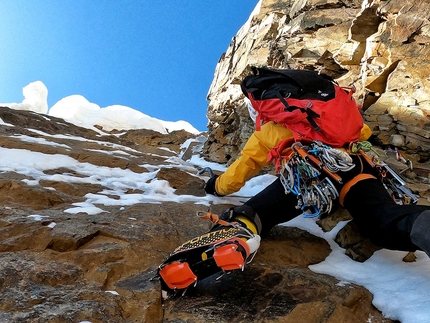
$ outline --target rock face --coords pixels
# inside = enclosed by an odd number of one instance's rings
[[[99,133],[72,125],[60,119],[34,113],[0,108],[0,151],[2,155],[0,179],[0,321],[5,323],[32,322],[153,322],[352,322],[390,322],[372,304],[372,296],[365,288],[352,284],[343,287],[332,277],[311,272],[306,266],[323,261],[331,251],[327,242],[299,229],[277,226],[263,243],[253,263],[243,272],[235,272],[220,279],[203,281],[184,296],[163,301],[159,282],[153,279],[154,271],[173,249],[185,241],[207,231],[211,225],[203,220],[196,220],[195,211],[219,212],[230,206],[214,204],[209,207],[195,204],[202,195],[204,180],[196,175],[197,169],[178,158],[181,143],[193,136],[182,132],[163,135],[146,131],[133,131],[120,135]],[[174,197],[161,203],[144,199],[144,192],[159,191],[160,199],[172,192]],[[154,187],[149,184],[155,177],[167,185]],[[129,183],[116,174],[122,174],[134,179]],[[187,197],[181,202],[175,202],[175,197]],[[326,220],[325,226],[329,231],[331,224]],[[146,182],[141,179],[153,173]]]
[[[362,107],[366,123],[371,127],[379,144],[392,144],[416,156],[416,160],[423,162],[429,160],[430,144],[429,110],[430,88],[429,60],[430,56],[430,24],[429,19],[430,7],[426,1],[403,1],[399,0],[381,1],[353,0],[349,1],[291,0],[261,0],[247,22],[239,31],[219,61],[208,96],[209,139],[205,147],[205,152],[208,159],[221,162],[232,162],[254,128],[244,104],[239,83],[250,71],[250,66],[268,66],[276,68],[309,69],[320,71],[334,77],[340,85],[356,87],[355,97]]]
[[[302,322],[307,323],[364,322],[391,322],[372,306],[372,295],[363,287],[352,284],[342,286],[332,277],[311,272],[307,266],[323,261],[331,251],[327,242],[299,229],[277,226],[263,242],[252,264],[243,272],[234,272],[219,279],[203,281],[182,297],[162,301],[159,281],[152,279],[156,268],[176,246],[210,229],[210,224],[196,219],[196,211],[220,212],[231,205],[195,205],[203,195],[204,179],[196,175],[197,169],[179,159],[180,146],[193,136],[182,131],[163,135],[153,131],[134,130],[119,134],[98,132],[75,126],[60,119],[36,113],[0,108],[0,151],[2,155],[0,185],[0,322],[153,322]],[[315,69],[332,75],[343,85],[353,85],[357,88],[356,97],[362,103],[366,121],[372,128],[381,144],[396,144],[424,163],[429,158],[428,95],[429,8],[425,1],[331,1],[308,0],[286,1],[262,0],[220,60],[209,93],[209,133],[205,151],[208,158],[219,163],[233,161],[254,128],[248,116],[239,87],[240,80],[250,71],[250,65]],[[364,262],[377,248],[357,234],[352,222],[335,239],[352,259]],[[348,214],[337,213],[318,222],[325,231],[331,230],[339,220],[348,219]],[[429,188],[421,178],[412,186],[425,203]],[[144,193],[151,190],[158,192],[159,200],[145,200]],[[157,188],[150,185],[155,178],[166,184]],[[32,152],[35,166],[27,168],[31,162],[25,152]],[[6,159],[13,150],[15,159]],[[125,173],[131,182],[122,181]],[[172,192],[170,199],[162,199]],[[103,171],[104,178],[95,169]]]

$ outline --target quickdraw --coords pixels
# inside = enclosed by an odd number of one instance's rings
[[[350,148],[350,152],[360,154],[368,163],[373,168],[377,170],[377,174],[386,190],[397,204],[401,205],[408,204],[415,204],[418,202],[418,198],[406,187],[406,183],[400,174],[406,171],[413,171],[412,160],[407,160],[402,156],[397,147],[393,149],[390,148],[387,150],[395,154],[397,160],[405,163],[407,167],[398,173],[392,169],[389,165],[379,159],[379,155],[372,147],[371,143],[365,141],[363,142],[353,143]],[[370,157],[366,152],[370,151],[373,151],[376,156]]]
[[[271,159],[275,160],[282,184],[285,190],[285,194],[293,194],[298,198],[296,208],[303,210],[303,217],[316,217],[330,212],[335,199],[339,197],[339,193],[334,184],[344,184],[342,178],[339,173],[352,170],[355,166],[350,155],[343,150],[332,148],[318,141],[313,141],[309,144],[305,145],[299,142],[292,143],[287,141],[276,150],[272,152]],[[369,142],[364,141],[351,144],[348,151],[361,157],[374,169],[377,176],[397,204],[417,203],[418,198],[406,187],[406,183],[399,174],[378,158],[369,156],[366,152],[372,151],[377,155],[372,146]],[[411,165],[407,162],[409,170]]]
[[[291,145],[293,153],[283,158],[281,168],[279,173],[281,182],[283,184],[286,195],[291,193],[297,196],[298,202],[296,208],[301,209],[304,217],[316,217],[330,212],[335,199],[339,197],[339,193],[330,178],[340,184],[342,184],[342,179],[336,172],[348,171],[355,167],[351,157],[346,152],[332,148],[318,141],[313,141],[308,146],[304,146],[300,143],[295,143]],[[320,176],[324,174],[329,176]]]
[[[405,186],[406,182],[402,179],[400,175],[395,172],[392,168],[388,166],[385,162],[380,161],[374,164],[379,173],[379,176],[383,184],[387,191],[393,199],[395,203],[400,205],[409,204],[415,204],[418,202],[418,198]]]

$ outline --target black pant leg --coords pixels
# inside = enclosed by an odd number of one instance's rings
[[[397,250],[413,251],[418,249],[416,245],[411,242],[410,235],[412,226],[419,214],[430,207],[425,206],[413,205],[397,205],[388,193],[382,184],[379,179],[365,179],[353,185],[346,195],[344,201],[344,205],[354,219],[361,232],[370,238],[373,243],[385,248]]]
[[[275,225],[286,222],[303,213],[300,209],[296,209],[297,201],[297,197],[293,194],[285,194],[284,188],[279,178],[278,177],[275,181],[259,193],[247,201],[245,204],[253,208],[261,219],[262,225],[262,236],[268,233]]]

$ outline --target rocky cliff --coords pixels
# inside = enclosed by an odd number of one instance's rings
[[[162,301],[159,281],[153,279],[154,271],[173,249],[186,240],[206,232],[211,224],[196,219],[196,211],[221,211],[231,205],[215,204],[204,205],[203,178],[196,176],[197,168],[179,158],[182,143],[194,136],[181,131],[163,135],[153,131],[139,130],[117,133],[104,133],[78,127],[61,119],[32,112],[0,108],[0,295],[0,323],[49,322],[116,322],[339,322],[390,322],[372,304],[372,294],[356,284],[341,285],[335,278],[310,271],[308,265],[323,261],[331,251],[327,241],[295,228],[279,227],[264,241],[252,265],[243,272],[235,272],[218,280],[203,281],[182,297]]]
[[[348,1],[294,0],[260,0],[247,22],[239,31],[217,64],[214,79],[208,94],[209,105],[208,114],[210,136],[205,148],[208,159],[223,162],[230,162],[235,159],[254,128],[244,105],[239,83],[250,71],[250,66],[268,66],[276,68],[309,69],[320,71],[334,77],[342,86],[356,86],[355,98],[362,106],[365,121],[372,129],[380,145],[394,144],[415,157],[417,161],[426,162],[430,156],[430,130],[428,118],[430,103],[430,24],[429,19],[430,7],[428,1],[410,1],[394,0],[384,1],[352,0]]]
[[[277,226],[263,242],[254,262],[243,272],[234,272],[217,280],[202,281],[182,297],[162,300],[159,281],[151,279],[157,266],[179,244],[208,230],[210,224],[195,218],[196,210],[219,212],[231,205],[203,201],[204,178],[196,175],[198,168],[180,159],[182,143],[195,137],[182,131],[164,135],[148,130],[97,132],[76,126],[58,118],[32,112],[0,108],[0,307],[0,322],[116,322],[283,322],[326,323],[345,322],[364,323],[393,322],[382,315],[372,304],[372,294],[361,286],[340,284],[336,278],[310,271],[307,266],[323,261],[332,251],[326,241],[300,229]],[[344,85],[355,85],[357,98],[363,105],[364,116],[382,144],[393,143],[403,148],[417,161],[426,162],[429,148],[426,109],[428,102],[428,2],[376,1],[286,1],[262,0],[219,61],[209,93],[209,135],[205,148],[206,154],[212,161],[225,162],[233,160],[253,129],[245,108],[238,84],[249,71],[250,65],[316,69],[331,75]],[[350,257],[358,261],[366,260],[377,248],[358,235],[351,224],[339,233],[336,239]],[[413,191],[420,194],[420,203],[428,203],[428,182],[422,174],[411,174]],[[339,212],[319,223],[324,230],[331,230],[339,220],[348,219],[348,215]]]

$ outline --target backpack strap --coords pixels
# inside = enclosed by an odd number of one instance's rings
[[[261,113],[258,113],[256,117],[256,121],[255,126],[256,124],[256,130],[259,131],[261,130],[261,126],[262,122]]]
[[[307,101],[306,106],[305,108],[301,107],[294,106],[290,106],[287,101],[278,90],[277,95],[278,99],[284,104],[285,108],[284,110],[290,112],[296,109],[298,109],[303,113],[307,114],[306,118],[310,124],[314,129],[317,133],[321,131],[321,129],[318,125],[314,120],[314,118],[320,118],[320,115],[311,109],[312,107],[312,103],[311,101]]]

